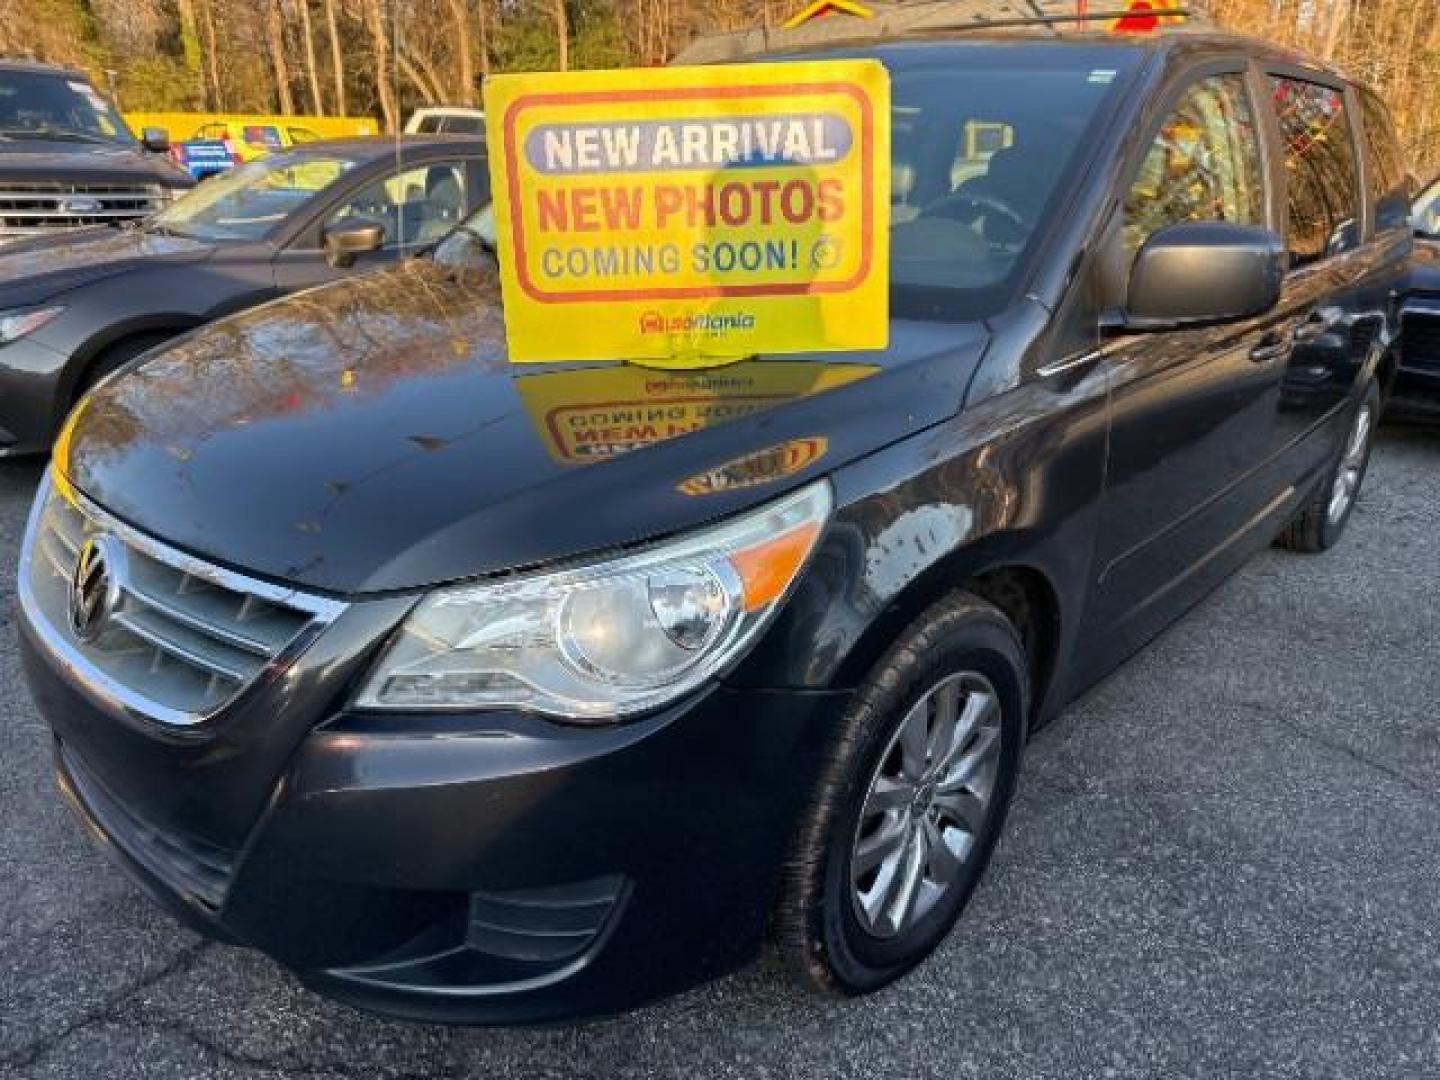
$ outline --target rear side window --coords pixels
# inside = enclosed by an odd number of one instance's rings
[[[1390,112],[1376,94],[1363,87],[1360,92],[1367,157],[1367,191],[1375,210],[1376,229],[1380,231],[1403,230],[1409,227],[1410,210],[1407,171]]]
[[[1305,265],[1355,248],[1360,242],[1359,216],[1360,194],[1356,152],[1344,93],[1331,88],[1289,78],[1274,79],[1274,101],[1285,151],[1289,215],[1288,241],[1294,265]]]
[[[1188,88],[1163,124],[1127,196],[1125,212],[1125,243],[1132,256],[1152,234],[1168,226],[1189,221],[1218,221],[1261,226],[1266,223],[1264,178],[1259,135],[1243,75],[1223,75],[1205,79]]]

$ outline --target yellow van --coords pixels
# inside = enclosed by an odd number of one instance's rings
[[[237,160],[248,160],[281,148],[322,139],[376,136],[379,132],[378,122],[368,117],[334,117],[164,112],[146,113],[126,113],[125,119],[134,131],[157,126],[166,130],[172,143],[177,144],[194,140],[216,140],[226,142]]]

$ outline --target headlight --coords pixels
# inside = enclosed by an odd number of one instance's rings
[[[0,311],[0,345],[7,344],[29,334],[50,322],[64,310],[62,305],[43,308],[19,309]]]
[[[822,481],[733,520],[634,554],[571,569],[435,591],[415,608],[362,689],[355,704],[361,708],[403,710],[516,708],[571,720],[601,722],[665,704],[698,687],[745,651],[772,617],[812,551],[833,506],[829,483]]]

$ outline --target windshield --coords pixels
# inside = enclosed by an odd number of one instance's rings
[[[1421,194],[1414,204],[1413,223],[1416,231],[1427,236],[1440,236],[1440,179],[1438,179]]]
[[[892,81],[891,311],[897,317],[950,321],[980,319],[1001,311],[1009,302],[1060,195],[1067,187],[1095,123],[1138,59],[1137,49],[1119,47],[1083,48],[1060,46],[957,46],[945,49],[903,48],[856,55],[877,56],[890,68]],[[434,256],[442,262],[462,264],[474,261],[478,244],[496,244],[495,217],[487,205],[437,248]]]
[[[148,228],[204,240],[260,240],[288,219],[291,214],[356,166],[357,162],[347,157],[288,153],[258,159],[209,179],[150,219]]]
[[[56,73],[0,70],[0,140],[50,139],[133,145],[135,140],[120,116],[90,84],[79,77]]]
[[[982,318],[1007,305],[1039,236],[1069,182],[1093,125],[1133,62],[1133,50],[1080,50],[1058,46],[1047,48],[973,48],[961,62],[950,56],[945,66],[903,67],[892,72],[891,294],[893,314],[919,318]]]

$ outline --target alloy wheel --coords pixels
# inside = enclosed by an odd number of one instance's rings
[[[1333,524],[1339,523],[1349,511],[1358,493],[1368,455],[1369,444],[1373,429],[1373,413],[1370,404],[1364,403],[1359,410],[1335,479],[1328,511],[1329,520]]]
[[[948,676],[924,694],[908,712],[885,751],[871,779],[860,814],[850,858],[851,895],[856,918],[869,933],[880,938],[898,937],[926,916],[957,883],[989,817],[1001,760],[1002,726],[1000,699],[989,680],[976,672]]]

